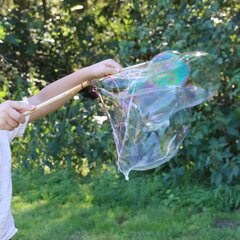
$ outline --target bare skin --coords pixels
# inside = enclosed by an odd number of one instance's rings
[[[29,104],[24,103],[17,101],[7,101],[1,104],[0,105],[0,130],[6,130],[11,131],[17,127],[25,121],[23,114],[26,111],[32,111],[38,105],[84,82],[110,75],[118,73],[122,68],[119,64],[111,59],[108,59],[85,68],[83,68],[50,84],[44,88],[37,94],[33,96],[28,99]],[[64,105],[71,97],[58,101],[43,109],[36,111],[30,115],[30,122],[34,121],[38,119],[55,111]]]

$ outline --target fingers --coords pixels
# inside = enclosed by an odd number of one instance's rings
[[[5,123],[3,127],[1,127],[1,129],[9,131],[11,131],[15,129],[12,127],[6,123],[6,125]]]
[[[116,74],[120,72],[122,69],[121,65],[119,64],[113,60],[111,59],[107,59],[109,60],[105,60],[104,63],[105,66],[104,73],[105,76],[110,75]]]
[[[6,119],[7,125],[8,130],[12,130],[18,127],[20,125],[18,124],[23,124],[25,121],[25,119],[23,115],[18,112],[14,109],[13,108],[8,111],[8,118]]]
[[[22,113],[23,112],[27,110],[28,110],[32,111],[35,107],[21,102],[11,101],[7,101],[1,104],[0,105],[0,130],[6,130],[10,131],[18,127],[20,125],[18,124],[23,124],[25,121],[25,119]]]
[[[89,66],[89,72],[92,79],[100,78],[119,73],[122,69],[121,65],[116,62],[115,61],[111,59],[107,59],[107,60],[102,61],[93,65]]]
[[[116,74],[120,72],[121,71],[119,71],[115,68],[108,67],[106,66],[104,70],[104,76],[106,76]]]
[[[118,71],[121,71],[122,70],[122,66],[118,63],[111,59],[108,59],[104,61],[105,63],[108,67],[118,69]]]
[[[9,116],[5,116],[5,118],[4,119],[0,119],[0,129],[2,130],[6,130],[11,131],[19,126],[19,122],[18,122],[10,117]]]
[[[14,109],[10,109],[8,113],[9,117],[15,121],[22,124],[26,121],[25,120],[24,116],[15,110]]]
[[[19,112],[22,113],[26,111],[33,111],[35,108],[35,106],[25,103],[21,102],[14,101],[10,101],[10,103],[11,107],[15,109]]]
[[[8,118],[7,121],[8,126],[11,128],[12,131],[13,129],[18,127],[19,126],[19,122],[18,122],[11,118]]]

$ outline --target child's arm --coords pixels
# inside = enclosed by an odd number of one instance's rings
[[[79,70],[73,73],[54,82],[44,88],[36,95],[29,98],[29,103],[36,106],[76,86],[86,81],[91,81],[94,79],[103,77],[110,74],[115,74],[121,70],[121,66],[113,60],[109,59]],[[50,105],[40,110],[38,110],[32,113],[29,121],[31,122],[44,116],[54,111],[63,106],[65,102],[72,98],[69,96]]]

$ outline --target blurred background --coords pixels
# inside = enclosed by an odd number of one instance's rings
[[[20,230],[15,239],[29,240],[34,239],[171,239],[239,239],[240,227],[240,142],[240,4],[238,0],[202,0],[198,1],[184,0],[118,0],[114,1],[92,0],[53,0],[0,0],[0,102],[10,99],[17,100],[35,94],[46,85],[80,68],[111,57],[120,62],[124,67],[151,59],[154,55],[167,50],[177,50],[181,52],[200,50],[205,51],[213,55],[217,62],[220,73],[219,92],[211,101],[194,108],[191,129],[177,156],[169,162],[156,169],[144,172],[134,172],[130,174],[130,181],[126,182],[121,174],[117,173],[115,167],[116,153],[109,122],[101,120],[104,115],[98,100],[90,89],[86,89],[59,111],[29,126],[24,139],[17,140],[12,144],[13,160],[14,198],[13,206],[16,223]]]

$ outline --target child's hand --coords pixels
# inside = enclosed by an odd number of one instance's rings
[[[0,105],[0,130],[6,130],[10,131],[14,129],[19,126],[20,123],[24,123],[25,121],[25,119],[22,113],[26,111],[30,111],[34,110],[35,106],[30,105],[22,102],[14,101],[7,101],[1,104]]]
[[[93,79],[97,78],[101,78],[110,75],[115,74],[121,71],[122,69],[121,65],[118,64],[118,63],[111,59],[106,59],[108,60],[105,60],[95,64],[88,67]]]

